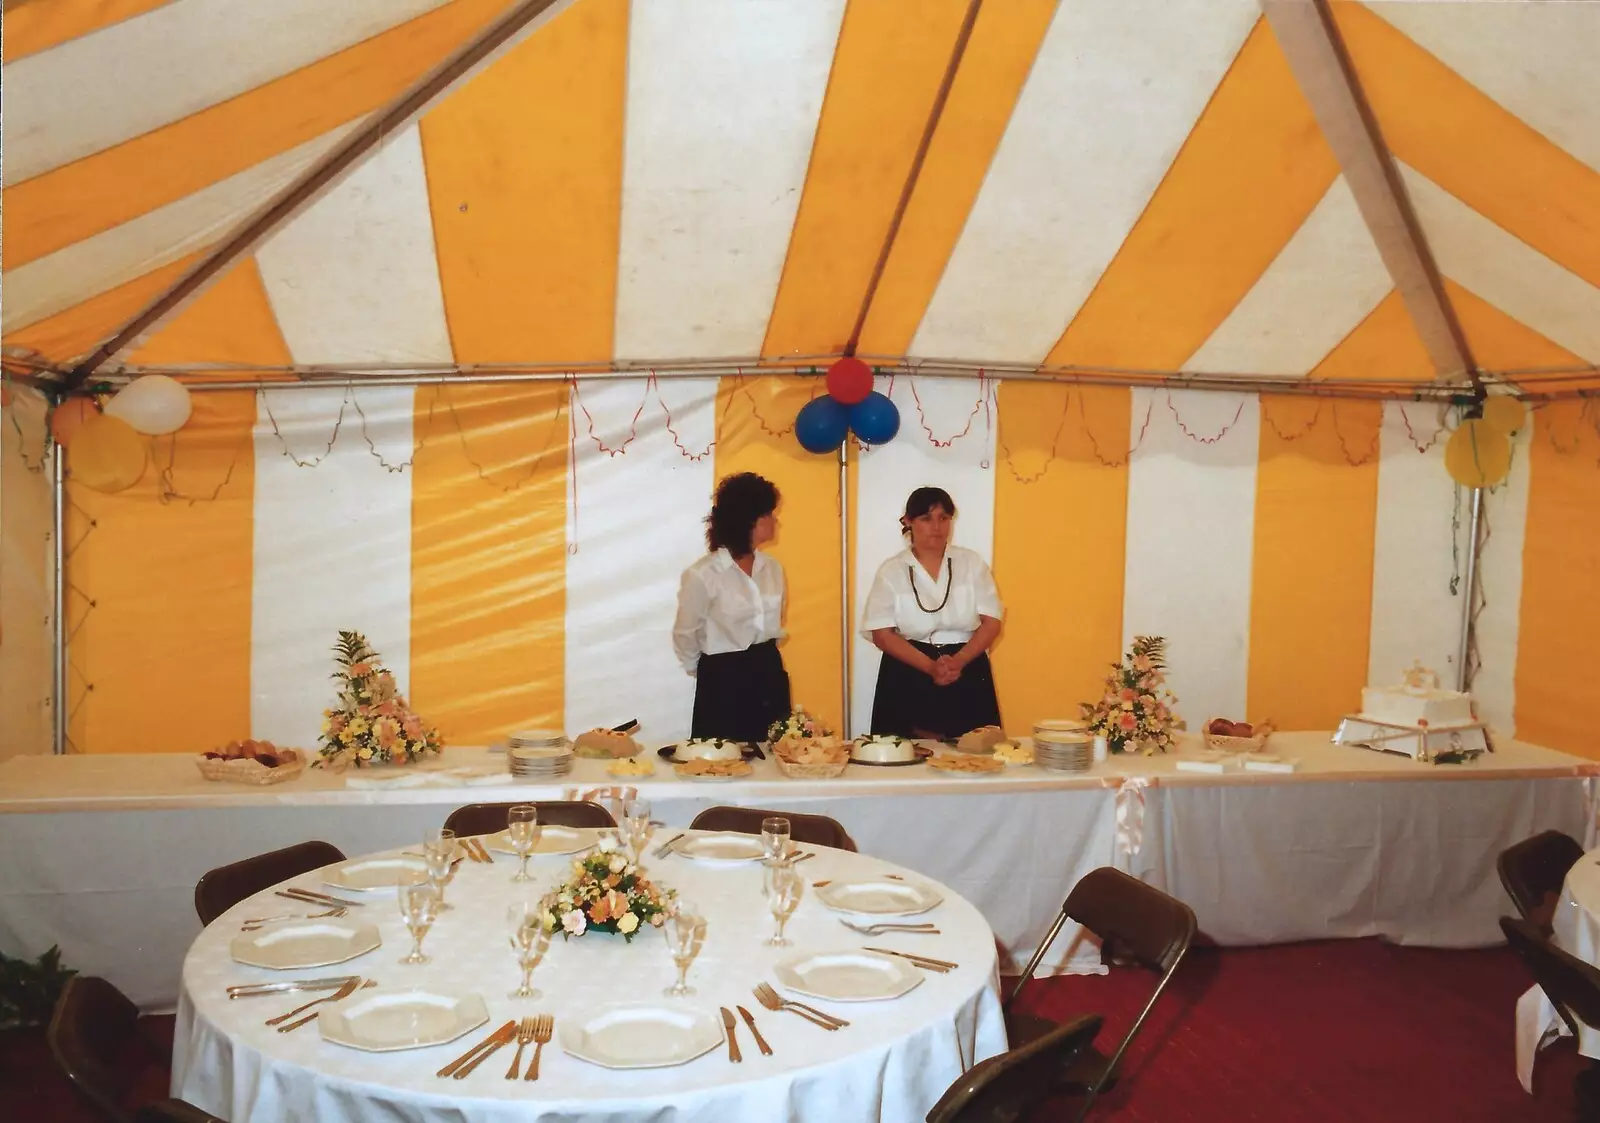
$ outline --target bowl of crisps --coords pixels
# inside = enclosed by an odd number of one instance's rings
[[[850,762],[851,744],[832,736],[804,738],[785,738],[773,748],[773,757],[781,773],[787,777],[799,779],[834,778],[842,775]]]

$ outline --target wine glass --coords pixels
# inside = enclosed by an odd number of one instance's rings
[[[629,849],[632,863],[638,864],[649,835],[652,806],[648,800],[635,798],[624,802],[622,823],[625,831],[624,839]]]
[[[776,925],[775,935],[765,942],[768,946],[779,947],[789,946],[791,942],[783,934],[786,921],[795,910],[801,897],[804,883],[800,873],[791,861],[779,861],[771,868],[768,904]]]
[[[432,959],[422,953],[422,941],[437,916],[440,898],[438,889],[431,882],[423,880],[399,885],[398,897],[401,914],[413,939],[412,951],[400,960],[401,964],[416,965],[429,963]]]
[[[667,997],[686,997],[696,993],[686,982],[687,972],[697,953],[704,935],[705,919],[697,914],[692,906],[680,899],[671,904],[663,925],[663,932],[671,955],[678,972],[676,982],[664,992]]]
[[[554,895],[547,895],[536,902],[525,901],[512,905],[508,912],[508,918],[513,926],[510,942],[522,973],[520,984],[509,996],[515,998],[541,998],[541,992],[531,986],[531,974],[541,961],[549,945],[555,904]]]
[[[761,836],[764,854],[763,861],[763,889],[770,892],[770,876],[773,865],[786,857],[789,851],[791,839],[791,823],[786,817],[775,816],[762,819]]]
[[[438,911],[445,911],[453,907],[445,901],[445,888],[451,878],[456,850],[456,837],[454,831],[446,828],[436,828],[425,831],[423,843],[423,853],[428,881],[435,887],[439,895]]]
[[[512,847],[520,860],[519,872],[511,879],[515,882],[526,882],[532,880],[527,871],[528,860],[537,842],[537,808],[530,804],[513,805],[509,810],[507,830]]]

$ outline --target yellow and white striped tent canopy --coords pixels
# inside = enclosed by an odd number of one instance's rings
[[[1008,725],[1072,710],[1134,631],[1169,635],[1183,711],[1324,727],[1417,656],[1451,676],[1461,627],[1459,498],[1440,465],[1441,410],[1416,402],[1293,397],[1237,389],[1243,377],[1396,390],[1454,373],[1445,351],[1531,390],[1579,386],[1600,356],[1600,4],[1397,0],[1326,5],[1409,229],[1385,227],[1368,165],[1355,163],[1293,0],[577,0],[6,0],[4,31],[3,332],[9,363],[65,373],[195,271],[221,266],[194,295],[111,354],[100,372],[179,371],[192,380],[443,372],[440,383],[200,392],[191,426],[152,443],[153,469],[127,494],[71,491],[72,734],[79,749],[190,749],[248,732],[294,742],[314,738],[334,629],[363,627],[452,741],[484,740],[511,725],[645,717],[652,736],[682,732],[690,688],[664,643],[678,571],[693,558],[714,479],[745,467],[771,474],[786,494],[779,548],[792,588],[787,654],[801,700],[839,720],[841,532],[858,587],[894,548],[896,510],[911,486],[942,481],[962,506],[957,539],[993,558],[1009,611],[997,659]],[[1594,414],[1577,400],[1546,405],[1520,438],[1512,478],[1490,497],[1478,693],[1498,724],[1579,749],[1600,607],[1575,591],[1600,571]],[[800,454],[787,430],[816,380],[771,373],[773,363],[823,364],[854,341],[903,412],[899,439],[854,454],[845,496],[831,461]],[[507,15],[539,7],[537,17],[235,256],[220,249]],[[660,378],[449,386],[452,371],[655,369]],[[1134,387],[1006,381],[1006,373],[1035,368],[1146,374]],[[856,722],[869,706],[875,655],[855,641]],[[1226,377],[1232,392],[1168,389],[1161,374]],[[922,362],[999,372],[1000,380],[917,377]],[[1436,283],[1421,295],[1402,267],[1407,245]],[[7,471],[38,452],[7,427]]]

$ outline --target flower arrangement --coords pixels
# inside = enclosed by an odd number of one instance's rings
[[[796,705],[790,715],[773,723],[767,731],[767,739],[769,743],[776,744],[786,739],[812,739],[830,736],[832,732],[821,720],[810,715],[801,707]]]
[[[341,631],[334,652],[339,668],[331,677],[341,682],[338,707],[324,711],[318,764],[322,766],[364,765],[381,762],[404,764],[441,751],[442,742],[436,729],[426,726],[399,692],[396,681],[360,632]]]
[[[1113,672],[1105,679],[1105,693],[1098,702],[1081,704],[1082,715],[1094,733],[1105,736],[1109,753],[1122,753],[1140,747],[1148,754],[1158,750],[1165,751],[1174,744],[1174,732],[1180,720],[1174,708],[1177,698],[1165,689],[1165,641],[1163,637],[1137,636],[1122,664],[1113,664]]]
[[[603,835],[595,851],[572,862],[572,878],[554,892],[554,909],[546,914],[546,927],[552,931],[559,929],[566,939],[593,930],[621,934],[628,943],[644,925],[660,928],[664,922],[667,901],[672,895],[671,891],[664,891],[646,877],[643,868],[632,862],[621,852],[615,839]]]

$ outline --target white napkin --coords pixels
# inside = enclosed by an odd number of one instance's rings
[[[1518,1079],[1525,1091],[1531,1095],[1533,1091],[1532,1081],[1537,1051],[1562,1036],[1571,1035],[1566,1024],[1539,986],[1535,985],[1519,997],[1515,1009],[1515,1060]]]
[[[1268,757],[1246,757],[1243,764],[1245,771],[1267,773],[1292,773],[1298,771],[1298,761],[1272,756]]]

